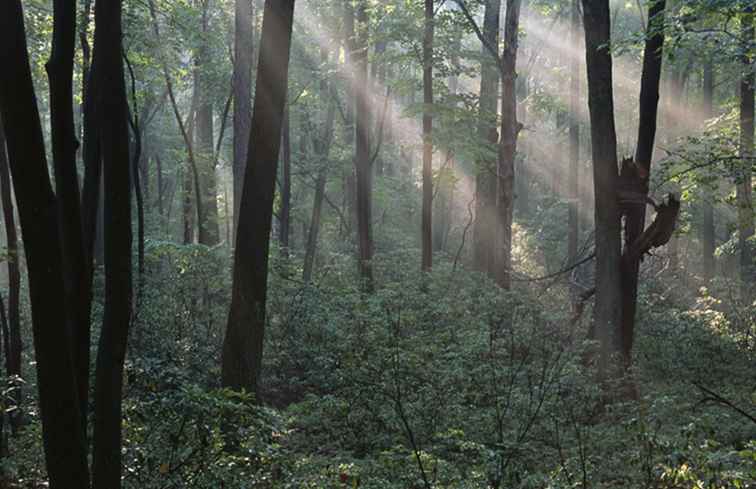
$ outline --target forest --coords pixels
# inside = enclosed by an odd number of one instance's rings
[[[756,79],[756,3],[752,0],[0,0],[0,489],[360,488],[365,489],[743,489],[756,488],[756,243],[754,118]]]

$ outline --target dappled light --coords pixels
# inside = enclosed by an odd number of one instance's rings
[[[506,489],[566,488],[747,489],[756,485],[756,239],[753,201],[756,20],[753,3],[742,0],[255,0],[0,0],[0,488],[103,489],[225,488]]]

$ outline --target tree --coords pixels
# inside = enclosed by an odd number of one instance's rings
[[[476,163],[476,186],[475,221],[473,231],[473,252],[474,268],[491,276],[495,269],[494,243],[496,236],[496,192],[497,180],[493,178],[496,174],[495,163],[492,157],[481,157]],[[486,43],[490,46],[498,46],[499,38],[499,21],[501,4],[500,0],[488,0],[485,5],[484,20],[482,32],[483,55],[481,67],[478,136],[489,144],[491,149],[496,145],[498,138],[495,121],[497,105],[497,87],[499,83],[499,70],[497,64],[490,60],[490,47],[486,47]]]
[[[316,147],[319,166],[316,179],[313,205],[305,252],[303,271],[303,280],[306,284],[311,281],[317,246],[322,210],[329,167],[328,159],[332,140],[336,106],[334,100],[330,97],[331,89],[327,77],[322,73],[320,84],[321,103],[327,103],[327,109],[321,111],[326,113],[320,117],[319,124],[323,131],[316,141]],[[328,61],[328,50],[324,47],[320,47],[321,67],[325,68]]]
[[[358,268],[360,278],[366,291],[371,292],[374,286],[372,265],[373,251],[372,206],[372,163],[370,153],[370,106],[369,95],[365,89],[367,85],[368,63],[368,21],[367,8],[365,0],[360,0],[356,14],[356,31],[353,54],[354,82],[352,87],[356,94],[355,116],[356,122],[355,168],[356,178],[356,209],[358,248]]]
[[[740,268],[743,296],[748,299],[752,294],[752,287],[756,273],[754,262],[752,239],[754,235],[754,213],[752,197],[752,162],[754,142],[754,92],[756,81],[752,51],[752,46],[754,42],[754,8],[752,4],[747,2],[743,10],[741,18],[742,28],[742,52],[741,56],[742,70],[740,85],[740,155],[743,160],[740,164],[741,169],[737,178],[736,193],[738,208],[738,228],[739,234]]]
[[[266,0],[264,10],[260,54],[257,71],[255,98],[244,182],[241,197],[234,258],[232,296],[223,348],[221,379],[223,386],[258,394],[257,383],[262,359],[265,322],[269,246],[276,176],[286,95],[294,6],[294,0]]]
[[[621,351],[619,328],[622,319],[621,308],[616,306],[622,303],[622,292],[620,280],[620,218],[618,201],[617,148],[614,115],[612,61],[610,50],[610,13],[608,0],[583,0],[583,18],[584,22],[592,153],[595,200],[596,289],[593,325],[602,350],[601,361],[605,370],[610,355]]]
[[[52,489],[86,489],[89,481],[84,435],[81,429],[82,424],[69,323],[65,319],[66,304],[64,294],[62,256],[58,223],[57,204],[49,179],[42,131],[29,64],[22,7],[19,0],[10,0],[0,4],[0,65],[5,67],[0,77],[0,117],[6,122],[5,129],[8,158],[12,174],[25,248],[32,313],[32,324],[46,465]]]
[[[703,251],[703,271],[704,283],[708,284],[714,276],[715,270],[715,265],[714,254],[716,246],[716,241],[714,217],[714,207],[710,195],[704,198],[702,209],[703,215],[702,231]],[[712,58],[710,56],[704,61],[703,72],[703,106],[704,116],[708,119],[714,116],[713,104],[714,92],[714,67]]]
[[[281,188],[281,202],[279,214],[279,242],[284,256],[289,257],[291,218],[291,135],[290,108],[287,101],[284,111],[282,133],[282,160],[283,166]]]
[[[235,0],[234,23],[235,27],[234,36],[233,95],[233,202],[234,231],[238,222],[239,203],[241,196],[247,147],[249,136],[252,104],[251,100],[253,52],[254,46],[253,34],[254,30],[254,2],[250,0]]]
[[[101,78],[102,90],[98,90],[98,123],[103,166],[104,186],[105,289],[104,314],[98,349],[95,374],[94,446],[92,464],[92,489],[117,489],[121,487],[121,441],[123,373],[131,315],[132,298],[131,257],[132,236],[131,225],[131,206],[128,107],[122,58],[121,0],[108,2],[97,2],[95,6],[95,34],[93,56],[93,65]]]
[[[569,130],[569,157],[568,194],[569,200],[568,217],[567,259],[570,264],[576,260],[578,252],[579,224],[579,163],[580,141],[579,106],[580,84],[580,64],[578,56],[573,56],[570,61]],[[579,41],[580,17],[579,0],[572,0],[571,7],[570,41],[573,46],[577,46]]]
[[[511,284],[511,266],[512,226],[514,203],[515,162],[518,136],[520,129],[517,119],[516,78],[516,69],[519,23],[521,0],[507,0],[506,5],[504,40],[504,46],[499,63],[501,72],[502,94],[502,113],[497,174],[497,230],[495,272],[497,284],[504,289],[509,289]]]
[[[7,262],[8,284],[8,306],[7,310],[8,334],[4,336],[6,359],[6,376],[22,378],[22,343],[20,313],[20,290],[21,276],[19,266],[20,257],[11,189],[10,172],[6,152],[6,146],[4,129],[0,117],[0,201],[2,205],[3,218],[6,236],[8,258]],[[21,421],[22,384],[15,381],[12,397],[16,408],[11,412],[10,419],[12,429],[17,430]]]
[[[210,0],[201,0],[201,37],[195,60],[195,75],[194,80],[197,87],[198,104],[196,114],[196,158],[197,171],[200,181],[194,183],[200,187],[200,194],[196,197],[201,200],[202,218],[198,223],[198,243],[214,247],[220,240],[220,235],[218,217],[217,192],[215,170],[215,159],[213,143],[214,133],[212,93],[212,88],[210,73],[211,53],[209,44],[210,28],[209,14]]]
[[[656,206],[657,215],[653,224],[645,230],[645,209],[648,199],[648,183],[656,130],[664,35],[665,0],[660,0],[651,5],[643,60],[637,145],[634,159],[623,161],[621,172],[617,173],[617,148],[614,118],[612,75],[612,60],[610,50],[610,18],[608,2],[594,2],[583,0],[589,102],[594,173],[596,236],[596,295],[593,330],[601,345],[600,368],[606,374],[613,355],[620,354],[627,368],[631,363],[637,295],[639,263],[642,257],[650,248],[666,244],[673,232],[680,203],[671,195],[667,203]],[[621,218],[625,216],[625,248],[620,254]]]
[[[424,0],[424,12],[425,22],[423,44],[423,90],[424,96],[423,119],[423,156],[422,185],[423,192],[422,209],[422,227],[421,231],[422,253],[422,263],[421,267],[423,271],[430,271],[433,257],[432,234],[433,182],[433,143],[432,139],[433,123],[432,107],[433,103],[433,52],[434,30],[434,0]]]

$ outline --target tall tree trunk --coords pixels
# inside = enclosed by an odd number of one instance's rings
[[[0,198],[2,205],[3,218],[6,236],[8,285],[8,332],[5,336],[6,366],[6,374],[10,377],[15,377],[19,379],[22,377],[22,362],[21,353],[23,348],[21,333],[20,310],[20,289],[21,277],[19,263],[20,258],[13,203],[11,192],[10,172],[6,152],[6,146],[4,128],[0,117]],[[15,409],[10,413],[10,421],[11,427],[14,431],[18,429],[22,420],[21,412],[22,386],[21,382],[15,382],[12,397]]]
[[[625,212],[625,250],[628,250],[643,232],[645,227],[646,203],[644,202],[649,190],[649,178],[656,134],[660,83],[661,79],[664,36],[664,20],[666,0],[656,0],[649,9],[648,23],[644,53],[639,104],[638,135],[634,160],[635,167],[634,172],[644,197],[641,202],[632,204]],[[621,329],[623,358],[626,366],[630,366],[632,359],[632,351],[637,303],[638,279],[640,258],[630,258],[630,254],[626,252],[623,257],[622,270],[622,325]]]
[[[433,142],[432,138],[433,124],[433,54],[434,32],[434,0],[424,0],[424,15],[425,21],[423,45],[423,91],[424,97],[423,120],[423,154],[422,187],[423,194],[422,201],[422,227],[421,231],[422,251],[422,258],[421,269],[426,272],[431,270],[433,253],[432,240],[433,177]]]
[[[365,0],[361,0],[357,6],[356,21],[356,32],[355,49],[353,53],[354,82],[353,89],[356,93],[356,141],[355,156],[356,190],[356,212],[358,236],[358,267],[362,285],[366,291],[370,292],[374,289],[372,264],[373,250],[372,215],[372,178],[370,148],[370,106],[369,95],[361,87],[367,87],[368,59],[368,25],[367,6]]]
[[[66,319],[73,334],[72,341],[73,360],[77,370],[77,382],[82,383],[79,390],[82,431],[86,439],[87,427],[88,384],[89,356],[89,303],[90,297],[84,293],[85,254],[83,241],[79,186],[76,164],[76,153],[78,146],[74,122],[73,73],[76,32],[76,4],[62,0],[56,0],[53,5],[54,9],[53,39],[51,56],[46,66],[49,79],[50,97],[52,150],[63,267],[66,303],[71,305],[66,309]]]
[[[754,211],[752,197],[752,173],[754,150],[754,85],[756,81],[753,58],[748,53],[753,51],[752,47],[754,42],[754,8],[753,4],[747,4],[742,14],[742,47],[743,53],[741,60],[743,73],[740,82],[740,156],[744,159],[740,164],[741,171],[738,176],[737,189],[738,217],[741,287],[742,295],[746,300],[750,301],[753,295],[753,285],[756,280],[756,268],[754,262],[752,239],[754,235]]]
[[[498,285],[506,290],[511,287],[511,263],[512,229],[514,202],[514,170],[517,140],[519,129],[517,118],[516,83],[516,67],[521,0],[507,0],[506,7],[504,38],[504,46],[501,58],[502,107],[501,138],[499,147],[497,177],[497,212],[496,271],[495,277]]]
[[[253,51],[254,2],[247,0],[235,0],[235,14],[233,93],[233,222],[234,233],[237,226],[240,201],[244,176],[251,119],[251,102]]]
[[[329,153],[332,140],[336,105],[330,97],[330,89],[328,80],[322,72],[320,86],[320,98],[322,104],[327,104],[327,109],[322,110],[320,121],[320,126],[323,131],[320,135],[316,145],[319,164],[311,219],[307,239],[304,262],[303,275],[303,281],[308,284],[312,278],[322,211],[329,166]],[[321,46],[321,66],[325,69],[328,59],[328,50]]]
[[[290,125],[290,108],[287,102],[284,111],[282,133],[282,161],[283,165],[282,174],[280,220],[279,241],[284,257],[289,257],[289,250],[291,203],[291,148]]]
[[[703,251],[703,269],[704,281],[707,285],[714,276],[715,270],[715,262],[714,255],[716,243],[714,216],[714,206],[712,201],[716,192],[713,190],[705,190],[708,195],[703,198],[703,227],[702,231]],[[703,82],[704,114],[707,119],[713,117],[714,73],[712,58],[708,57],[704,63]]]
[[[57,206],[48,175],[43,135],[30,71],[22,6],[19,0],[0,1],[0,66],[4,67],[0,80],[0,117],[5,121],[13,121],[5,129],[8,158],[13,178],[24,242],[29,281],[40,410],[47,472],[52,489],[87,489],[89,484],[85,442],[81,428],[82,424],[71,342],[72,334],[65,319],[66,313]]]
[[[131,249],[132,244],[130,175],[131,163],[129,156],[128,107],[122,59],[121,0],[108,1],[95,4],[95,34],[93,60],[101,77],[103,89],[98,92],[99,121],[105,187],[104,224],[105,250],[105,296],[104,313],[96,363],[95,392],[94,444],[92,467],[92,489],[117,489],[121,487],[122,458],[121,451],[121,435],[122,413],[121,405],[123,372],[131,315],[132,292]]]
[[[222,355],[222,385],[237,390],[244,390],[260,395],[257,389],[263,350],[270,236],[277,167],[288,78],[288,70],[294,7],[294,0],[265,0],[264,15],[250,141],[241,200],[235,250],[245,250],[234,254],[232,297]]]
[[[357,92],[354,87],[356,83],[354,62],[356,58],[355,17],[354,6],[352,0],[344,0],[343,9],[343,22],[344,62],[343,69],[347,85],[345,105],[345,132],[344,143],[347,148],[353,147],[355,140],[355,109]],[[355,160],[352,164],[347,166],[344,177],[344,212],[348,217],[349,232],[356,227],[356,199]]]
[[[621,339],[619,333],[622,318],[621,309],[618,305],[622,304],[622,293],[620,280],[621,266],[620,216],[617,198],[618,182],[617,147],[614,115],[612,73],[612,58],[609,50],[611,26],[609,0],[582,0],[585,37],[589,104],[595,199],[596,291],[593,322],[594,331],[601,348],[599,368],[605,373],[608,369],[611,355],[621,353]]]
[[[567,262],[572,264],[576,259],[578,252],[579,226],[579,161],[580,139],[579,111],[580,83],[580,62],[578,56],[573,56],[570,61],[570,94],[569,102],[570,106],[569,135],[569,156],[568,195],[569,199],[568,216]],[[572,46],[579,46],[580,15],[579,0],[572,0],[571,11],[570,42]],[[577,298],[573,290],[573,299]]]
[[[198,222],[198,243],[210,246],[217,245],[220,241],[220,234],[218,218],[217,191],[215,168],[214,143],[213,110],[209,61],[209,8],[210,0],[202,0],[202,28],[201,40],[196,59],[195,81],[198,85],[198,101],[196,126],[197,146],[197,161],[201,193],[203,219]]]
[[[496,178],[496,159],[487,157],[477,160],[475,220],[473,230],[473,257],[475,269],[493,276],[495,269],[494,243],[496,236],[496,215],[495,211],[497,179]],[[487,141],[492,153],[498,141],[496,126],[497,98],[497,88],[499,84],[499,69],[485,46],[482,49],[482,60],[480,90],[478,134],[481,140]],[[489,0],[486,4],[484,16],[483,35],[489,45],[498,47],[501,0]]]

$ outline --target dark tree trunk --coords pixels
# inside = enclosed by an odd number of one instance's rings
[[[72,343],[73,360],[77,371],[77,382],[81,384],[79,390],[82,431],[86,439],[87,424],[90,320],[89,322],[90,295],[85,293],[85,253],[83,241],[79,186],[76,164],[76,153],[78,146],[74,122],[73,73],[76,32],[76,5],[72,2],[58,0],[54,2],[54,18],[52,52],[46,68],[49,77],[51,121],[52,151],[62,256],[62,261],[66,303],[70,305],[65,312],[68,328],[73,332]]]
[[[518,132],[516,90],[516,65],[518,45],[518,35],[521,0],[507,0],[506,7],[504,38],[504,47],[501,58],[502,107],[501,138],[499,149],[497,179],[497,221],[496,260],[496,282],[502,288],[509,289],[511,285],[511,262],[512,228],[514,201],[514,170]]]
[[[703,201],[702,209],[703,215],[703,227],[702,231],[703,251],[703,271],[704,281],[707,285],[715,275],[715,261],[714,257],[716,242],[714,216],[714,208],[713,199],[716,192],[712,190],[707,189]],[[709,58],[704,62],[703,79],[704,114],[707,119],[713,117],[714,76],[713,61]]]
[[[245,390],[258,395],[257,384],[262,360],[268,271],[268,259],[276,175],[287,86],[294,4],[294,0],[265,0],[264,15],[250,141],[241,200],[234,258],[232,297],[222,355],[222,385],[237,390]]]
[[[290,218],[291,212],[291,149],[290,126],[290,109],[288,103],[284,109],[282,133],[282,161],[283,165],[282,174],[280,220],[279,241],[284,257],[289,257]]]
[[[8,284],[8,332],[5,336],[6,368],[6,374],[10,377],[22,378],[22,362],[21,353],[23,348],[21,333],[20,310],[20,289],[21,277],[19,265],[19,250],[13,203],[11,192],[10,172],[6,152],[6,146],[4,129],[0,117],[0,194],[6,238],[8,258],[7,262]],[[11,427],[14,431],[18,429],[22,420],[21,410],[22,392],[22,386],[21,382],[15,382],[12,397],[15,407],[10,416]]]
[[[744,159],[740,164],[741,171],[737,178],[738,227],[739,231],[740,269],[742,297],[750,302],[754,294],[752,288],[756,278],[756,269],[754,265],[753,246],[751,242],[754,234],[754,216],[752,196],[752,175],[754,139],[754,86],[756,79],[752,57],[747,54],[754,42],[754,4],[747,4],[742,14],[742,44],[743,54],[741,60],[743,73],[740,82],[740,156]]]
[[[233,212],[234,221],[233,228],[237,229],[238,215],[245,169],[251,119],[251,95],[252,83],[253,45],[254,2],[246,0],[235,0],[235,14],[233,94]]]
[[[367,87],[368,59],[368,19],[366,2],[363,0],[358,4],[356,16],[356,34],[355,49],[353,53],[354,81],[354,87],[356,94],[356,137],[355,160],[356,186],[356,211],[358,238],[358,268],[364,290],[370,292],[374,289],[372,264],[373,250],[372,215],[372,177],[370,149],[370,106],[369,95],[359,87]]]
[[[495,269],[494,243],[496,236],[496,215],[495,211],[497,182],[496,175],[496,163],[494,158],[480,158],[477,162],[475,220],[473,230],[473,257],[475,269],[493,276]],[[482,59],[479,108],[480,114],[478,131],[480,139],[488,142],[492,153],[499,139],[496,128],[497,90],[499,83],[499,69],[485,46],[482,49]],[[498,46],[499,34],[501,0],[489,0],[486,4],[482,34],[490,46]]]
[[[49,179],[42,131],[30,69],[21,1],[8,0],[0,3],[0,66],[5,67],[0,80],[0,117],[5,121],[14,121],[5,127],[8,158],[13,177],[24,242],[29,281],[40,410],[47,472],[52,489],[87,489],[89,484],[85,441],[83,435],[78,390],[71,346],[72,332],[68,330],[62,268],[57,205]]]
[[[100,145],[102,149],[104,183],[105,291],[104,315],[97,356],[95,384],[95,410],[93,442],[92,489],[117,489],[121,487],[121,435],[122,413],[121,405],[123,372],[131,315],[132,290],[131,253],[132,244],[130,174],[132,165],[129,156],[128,109],[122,57],[121,0],[97,2],[95,6],[95,34],[93,60],[102,81],[102,89],[98,94]]]
[[[433,54],[434,32],[434,0],[425,0],[425,6],[424,13],[425,21],[423,45],[423,90],[424,98],[423,121],[423,154],[422,187],[423,194],[422,201],[422,227],[421,231],[422,251],[422,258],[421,269],[428,272],[432,267],[433,250],[432,243],[433,175],[433,143],[432,139],[433,123]]]
[[[638,281],[640,258],[632,259],[627,251],[644,231],[646,210],[645,198],[650,190],[648,185],[656,133],[660,83],[661,79],[664,36],[664,20],[666,0],[656,0],[649,9],[647,35],[644,51],[639,108],[638,136],[634,161],[634,172],[643,195],[640,203],[635,203],[625,208],[625,251],[622,266],[622,324],[621,328],[623,361],[628,368],[632,362],[632,351],[637,303]]]
[[[314,265],[323,204],[329,167],[329,153],[332,140],[336,106],[329,96],[330,88],[325,74],[321,74],[320,91],[321,103],[327,103],[327,107],[320,119],[322,131],[316,146],[319,163],[319,167],[316,182],[312,213],[306,246],[303,273],[303,281],[307,283],[311,282]],[[321,66],[325,67],[328,60],[328,50],[321,47]]]
[[[567,263],[573,263],[576,259],[578,252],[579,226],[579,160],[580,138],[579,113],[580,79],[580,59],[576,56],[570,60],[570,91],[569,150],[568,198],[569,197],[568,218]],[[571,18],[570,41],[573,46],[579,46],[580,17],[579,0],[572,0],[571,11]],[[578,298],[573,292],[573,300]]]
[[[601,347],[600,366],[604,373],[608,368],[611,355],[621,353],[621,339],[619,333],[622,316],[621,312],[622,294],[620,279],[621,265],[620,215],[617,199],[618,181],[617,147],[614,117],[612,73],[612,58],[609,50],[611,25],[609,4],[608,0],[582,0],[586,46],[586,57],[595,197],[596,255],[596,293],[594,309],[593,328]]]

